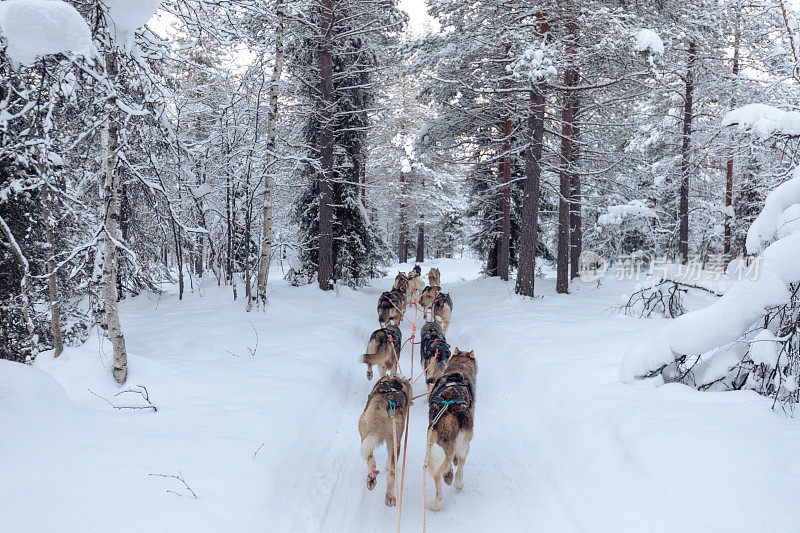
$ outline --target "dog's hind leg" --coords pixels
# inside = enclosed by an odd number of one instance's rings
[[[428,503],[428,509],[432,511],[440,511],[442,504],[442,471],[446,458],[445,451],[439,444],[433,443],[429,449],[429,465],[431,474],[435,482],[436,491],[435,498],[433,502]]]
[[[396,482],[396,472],[397,458],[399,454],[400,444],[397,433],[396,422],[394,419],[390,419],[393,425],[393,440],[396,444],[396,446],[387,441],[387,450],[388,454],[387,463],[387,485],[385,499],[385,504],[390,507],[396,506],[396,490],[395,486]]]
[[[466,456],[469,450],[469,443],[470,445],[469,437],[465,431],[460,431],[457,436],[455,446],[455,455],[454,462],[457,462],[457,467],[455,475],[455,481],[454,485],[457,490],[462,490],[463,486],[463,472]]]
[[[444,475],[443,478],[444,483],[448,484],[446,485],[451,485],[453,481],[453,469],[451,465],[450,467]]]
[[[376,467],[376,463],[373,452],[379,443],[379,439],[377,435],[373,434],[369,434],[362,440],[361,449],[362,456],[367,461],[367,474],[366,485],[369,490],[373,490],[376,485],[379,472]]]

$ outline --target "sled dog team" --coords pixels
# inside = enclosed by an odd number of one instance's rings
[[[420,362],[424,370],[428,392],[429,422],[427,453],[428,467],[436,485],[435,499],[427,505],[433,511],[440,510],[442,502],[442,481],[461,490],[463,486],[463,470],[473,432],[474,407],[477,364],[474,351],[451,350],[444,336],[449,326],[453,303],[449,295],[441,291],[440,272],[437,268],[430,268],[427,287],[422,279],[420,266],[416,265],[408,274],[398,273],[392,289],[381,294],[377,307],[378,318],[381,328],[372,333],[362,360],[367,366],[367,380],[373,379],[373,364],[378,368],[379,378],[368,398],[359,422],[362,455],[367,463],[367,489],[372,490],[376,485],[378,472],[373,451],[384,442],[388,453],[385,505],[396,506],[395,475],[401,440],[405,430],[406,416],[411,400],[412,385],[408,378],[398,374],[398,361],[402,345],[402,336],[399,326],[410,304],[415,303],[421,307],[426,321],[420,331]]]

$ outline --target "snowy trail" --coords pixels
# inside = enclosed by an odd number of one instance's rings
[[[268,313],[246,313],[225,288],[210,287],[180,302],[172,297],[143,296],[122,305],[130,353],[130,384],[146,384],[159,413],[114,411],[86,389],[110,398],[118,391],[109,379],[108,356],[96,341],[66,351],[58,361],[43,355],[34,369],[25,368],[25,407],[10,401],[15,384],[0,371],[0,420],[6,432],[0,443],[0,472],[16,486],[0,503],[1,522],[23,531],[51,531],[67,523],[75,531],[393,531],[396,511],[385,506],[385,449],[376,455],[381,475],[373,492],[365,488],[366,467],[359,453],[358,419],[371,385],[357,360],[377,322],[374,307],[380,292],[392,284],[390,276],[359,292],[343,289],[337,294],[275,282]],[[510,287],[498,280],[478,279],[475,262],[443,261],[443,286],[454,298],[454,313],[448,339],[452,347],[475,350],[479,364],[475,433],[465,470],[463,492],[446,486],[443,511],[428,514],[428,530],[505,531],[649,531],[798,530],[800,511],[793,500],[800,487],[800,431],[794,422],[770,411],[769,402],[751,393],[702,393],[679,386],[624,385],[618,382],[619,361],[624,350],[662,322],[611,317],[607,312],[627,287],[611,280],[600,290],[584,285],[567,296],[555,296],[551,280],[539,280],[536,290],[545,297],[524,301],[510,294]],[[402,531],[421,531],[423,502],[421,489],[428,407],[423,397],[411,408]],[[188,498],[177,480],[147,476],[181,472],[199,498]],[[405,346],[401,358],[402,370],[410,370],[410,348]],[[415,348],[414,375],[421,371]],[[428,499],[435,489],[428,478]],[[411,329],[403,324],[404,341]]]

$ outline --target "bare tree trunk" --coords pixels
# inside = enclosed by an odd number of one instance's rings
[[[575,124],[579,110],[579,99],[577,95],[574,95],[572,117],[573,121],[572,132],[572,168],[570,178],[570,280],[579,276],[579,259],[582,252],[582,225],[581,210],[582,206],[581,179],[577,169],[577,165],[579,154],[577,142],[578,142],[578,128]]]
[[[118,148],[118,126],[109,115],[102,135],[102,163],[105,176],[104,197],[106,209],[104,222],[102,291],[104,298],[104,313],[109,337],[113,350],[113,375],[118,384],[124,384],[127,378],[127,352],[118,312],[116,285],[116,271],[118,264],[115,241],[120,238],[119,231],[121,184],[119,173],[116,168],[116,152]],[[113,76],[116,72],[116,58],[111,54],[107,54],[108,73]]]
[[[487,275],[491,277],[498,276],[498,258],[500,245],[500,241],[499,237],[494,237],[492,247],[490,250],[489,255],[487,259]]]
[[[245,213],[246,218],[245,223],[245,229],[243,239],[245,263],[245,294],[247,305],[247,310],[250,311],[253,299],[251,274],[250,247],[252,228],[252,218],[253,204],[255,191],[250,192],[249,185],[250,178],[248,176],[245,187],[245,193],[247,199]]]
[[[406,263],[408,259],[407,224],[405,214],[405,202],[406,184],[405,173],[401,172],[400,176],[401,190],[399,208],[398,246],[398,258],[400,263]]]
[[[195,274],[201,278],[204,271],[204,244],[205,234],[200,233],[195,236],[195,242],[196,254],[194,264]],[[198,217],[200,220],[203,228],[205,229],[205,224],[202,203],[202,198],[197,198],[193,193],[192,196],[198,210]],[[197,179],[196,183],[199,188],[204,182],[204,171],[200,162],[198,162],[196,172]]]
[[[32,308],[28,292],[29,263],[22,250],[2,216],[0,216],[0,228],[5,236],[20,263],[22,272],[20,283],[20,293],[23,317],[28,335],[30,346],[30,351],[26,359],[27,363],[31,363],[38,353],[38,345],[36,339],[35,330],[32,318]]]
[[[529,140],[525,155],[525,176],[521,220],[518,270],[515,293],[530,297],[534,296],[535,280],[535,254],[538,242],[538,217],[541,169],[540,163],[543,149],[544,119],[545,100],[543,91],[540,86],[535,86],[530,95],[530,111],[527,119]],[[548,29],[545,24],[540,24],[541,35],[547,34]]]
[[[362,158],[360,171],[361,193],[361,201],[363,206],[366,207],[366,186],[367,182],[366,171],[366,155],[362,153]]]
[[[276,5],[277,20],[275,58],[271,83],[269,89],[269,114],[267,128],[267,139],[266,170],[263,206],[263,219],[258,279],[258,305],[266,307],[267,295],[267,287],[273,234],[272,225],[272,193],[274,186],[273,167],[275,159],[276,137],[276,128],[278,117],[278,84],[282,75],[284,58],[284,46],[283,42],[284,28],[284,17],[283,0],[277,0]]]
[[[45,184],[42,194],[42,200],[43,220],[45,228],[47,246],[46,259],[46,264],[48,279],[48,291],[49,305],[51,313],[51,330],[53,337],[54,357],[58,357],[63,351],[63,338],[60,319],[60,307],[57,284],[55,256],[55,242],[52,216],[50,206],[51,201],[50,194]]]
[[[564,97],[562,112],[561,165],[560,173],[559,206],[558,210],[559,216],[557,256],[557,269],[556,292],[566,294],[569,290],[570,235],[570,214],[571,180],[572,172],[571,168],[573,144],[573,116],[574,106],[573,101],[574,95],[572,91],[567,91]],[[567,47],[568,59],[571,63],[574,59],[577,35],[577,24],[571,20],[567,25],[570,38]],[[576,84],[576,72],[571,64],[564,73],[564,86],[570,87]]]
[[[685,264],[688,260],[689,248],[688,244],[689,230],[689,211],[688,207],[690,178],[690,155],[693,113],[694,70],[697,54],[695,41],[691,41],[688,45],[688,54],[685,91],[685,101],[683,123],[683,134],[681,150],[681,178],[679,194],[678,219],[679,223],[678,248],[681,263]]]
[[[320,24],[320,36],[321,42],[319,62],[321,78],[321,100],[323,108],[321,113],[319,142],[321,171],[319,176],[320,184],[319,229],[318,282],[321,290],[331,290],[334,270],[333,245],[333,183],[332,185],[334,140],[333,123],[333,60],[331,52],[331,34],[333,22],[333,0],[320,0],[321,11]]]
[[[422,221],[421,221],[418,226],[417,242],[416,249],[416,262],[420,263],[424,262],[424,225]]]
[[[502,159],[501,176],[502,203],[501,234],[499,245],[497,263],[498,276],[504,281],[508,281],[509,277],[510,245],[510,210],[511,196],[510,191],[511,153],[510,155],[511,145],[510,137],[511,131],[511,123],[510,116],[506,115],[503,124],[504,141],[503,146],[504,154]]]
[[[731,252],[732,230],[733,217],[729,213],[733,203],[733,187],[734,157],[732,152],[726,164],[726,174],[725,205],[728,212],[725,216],[724,238],[723,247],[723,253],[728,257]],[[740,6],[737,4],[736,9],[734,42],[733,63],[732,69],[734,80],[734,84],[738,87],[738,77],[740,70],[739,60],[740,54],[741,28],[741,15]]]

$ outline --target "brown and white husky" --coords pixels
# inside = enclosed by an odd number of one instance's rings
[[[408,379],[400,376],[382,377],[377,383],[369,396],[364,410],[359,420],[359,431],[361,438],[361,455],[367,463],[367,489],[372,490],[376,485],[378,472],[373,452],[380,444],[385,443],[388,451],[387,472],[387,484],[385,498],[386,506],[396,506],[395,479],[397,459],[399,455],[401,439],[405,430],[406,413],[411,399],[411,386]]]
[[[436,381],[429,394],[429,436],[427,456],[428,467],[435,482],[436,492],[434,501],[428,504],[428,508],[434,511],[440,510],[442,503],[442,481],[448,484],[453,483],[458,490],[463,489],[463,470],[473,432],[477,364],[474,351],[464,352],[456,348],[447,364],[444,372]],[[453,470],[454,464],[457,468],[454,477]]]
[[[366,375],[368,380],[371,380],[373,376],[373,364],[377,366],[380,376],[397,374],[397,363],[401,348],[402,334],[400,329],[395,325],[388,325],[385,327],[374,331],[369,339],[367,347],[360,361],[367,365],[367,370]]]

